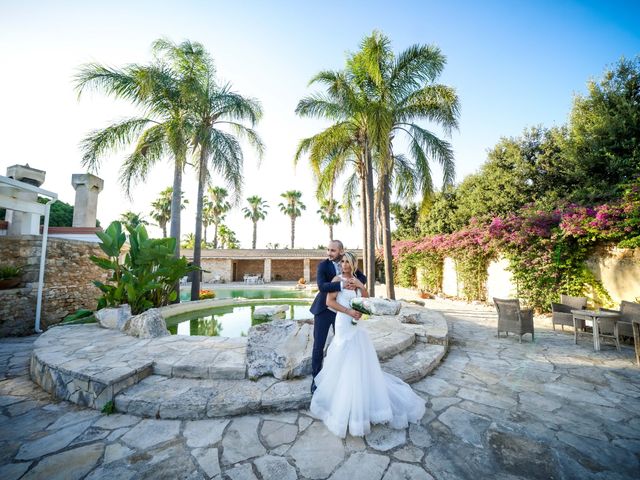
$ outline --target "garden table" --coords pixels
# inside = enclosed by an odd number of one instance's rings
[[[580,319],[592,323],[594,350],[596,351],[600,351],[600,336],[614,338],[616,344],[616,348],[620,350],[618,335],[618,326],[617,321],[620,317],[619,313],[610,312],[595,310],[572,310],[571,312],[573,317],[574,329],[574,335],[575,343],[577,344],[579,331],[578,330],[576,320]],[[614,326],[613,335],[608,335],[600,333],[600,321],[604,319],[612,321]]]

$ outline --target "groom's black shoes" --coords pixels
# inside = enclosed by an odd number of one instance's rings
[[[312,380],[311,387],[311,394],[313,395],[315,391],[317,388],[316,383],[315,385],[315,380]]]

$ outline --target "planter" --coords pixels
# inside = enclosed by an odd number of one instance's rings
[[[0,290],[2,290],[14,288],[19,285],[21,281],[21,277],[11,277],[13,278],[0,279]]]

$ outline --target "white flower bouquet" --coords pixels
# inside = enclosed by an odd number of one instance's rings
[[[351,300],[350,303],[351,308],[365,315],[371,315],[371,312],[364,306],[363,301],[363,297],[356,297]],[[351,321],[353,325],[357,325],[358,321],[354,318],[353,317]]]

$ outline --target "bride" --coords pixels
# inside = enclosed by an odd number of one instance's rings
[[[342,276],[336,276],[332,281],[338,281],[355,286],[356,290],[343,289],[339,292],[328,293],[327,306],[336,311],[335,328],[335,335],[329,347],[322,370],[315,378],[316,389],[311,402],[310,411],[314,417],[322,420],[330,431],[344,439],[348,428],[350,435],[362,436],[370,432],[370,424],[375,423],[387,423],[394,428],[406,428],[409,422],[418,422],[425,414],[425,401],[412,391],[410,386],[394,376],[382,371],[373,344],[364,328],[357,325],[356,319],[360,318],[360,313],[351,308],[350,301],[357,296],[369,296],[366,288],[353,274],[357,264],[357,257],[351,252],[345,252],[341,260]]]

